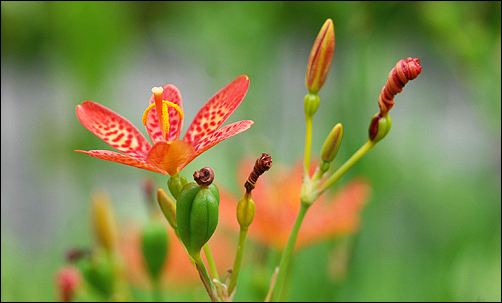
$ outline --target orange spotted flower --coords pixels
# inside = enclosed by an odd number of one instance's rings
[[[76,107],[77,117],[84,127],[121,153],[105,150],[75,151],[84,153],[94,157],[120,163],[163,174],[175,175],[200,154],[227,138],[247,130],[254,122],[250,120],[244,120],[220,127],[237,108],[245,97],[249,87],[249,78],[245,75],[241,75],[228,84],[209,99],[196,115],[187,130],[182,140],[179,140],[184,116],[182,98],[178,89],[172,83],[162,87],[153,87],[149,106],[143,114],[143,123],[154,146],[149,142],[133,124],[115,112],[97,103],[90,101],[86,101]]]

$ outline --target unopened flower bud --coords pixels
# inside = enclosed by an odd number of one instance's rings
[[[142,251],[146,267],[151,277],[155,280],[157,280],[165,262],[167,260],[168,252],[168,235],[165,226],[161,222],[154,220],[150,220],[144,227],[142,233]]]
[[[175,229],[177,228],[176,217],[176,204],[171,198],[165,191],[164,189],[160,188],[159,188],[157,192],[157,200],[162,212],[170,225]]]
[[[56,276],[57,290],[59,294],[59,298],[61,302],[70,302],[74,300],[76,293],[82,282],[81,272],[75,267],[71,265],[68,265],[61,268],[56,272]]]
[[[306,88],[312,93],[316,94],[323,86],[328,75],[332,61],[335,47],[335,38],[333,22],[331,19],[327,19],[320,31],[314,43],[309,57],[306,75]]]
[[[341,123],[337,123],[333,128],[328,136],[325,141],[321,151],[321,157],[322,161],[327,162],[332,162],[336,156],[340,147],[343,135],[343,128]]]
[[[374,115],[371,121],[369,129],[369,137],[372,142],[376,143],[385,137],[390,130],[391,129],[392,121],[389,115],[382,116],[381,113],[379,113]]]
[[[98,244],[103,247],[108,251],[112,251],[117,243],[117,225],[114,212],[110,201],[108,195],[104,192],[95,192],[92,197],[92,211],[93,225]]]

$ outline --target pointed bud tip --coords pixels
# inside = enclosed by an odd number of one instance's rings
[[[312,93],[317,93],[323,86],[327,78],[334,54],[335,42],[335,38],[333,22],[331,19],[327,19],[323,25],[315,41],[309,56],[306,77],[306,88]]]

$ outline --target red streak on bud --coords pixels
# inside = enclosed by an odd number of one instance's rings
[[[331,19],[327,19],[320,31],[314,43],[309,57],[306,75],[306,87],[313,93],[317,93],[322,87],[328,75],[334,54],[335,44],[335,38],[333,22]]]

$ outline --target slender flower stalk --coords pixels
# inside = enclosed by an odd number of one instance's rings
[[[246,192],[243,197],[239,200],[237,208],[237,220],[240,226],[238,245],[232,273],[228,288],[229,295],[232,296],[236,286],[242,263],[245,244],[247,237],[248,229],[253,220],[255,212],[255,204],[251,197],[252,190],[255,188],[257,180],[262,174],[270,169],[272,165],[272,159],[270,155],[263,152],[261,156],[256,161],[253,170],[249,175],[244,185]]]
[[[308,173],[310,169],[311,147],[312,143],[312,116],[310,115],[306,115],[306,137],[305,141],[304,160],[304,175],[307,179],[309,177]]]
[[[215,302],[220,301],[216,293],[216,290],[214,286],[207,270],[201,257],[200,252],[192,255],[191,256],[195,262],[196,267],[199,273],[201,279],[212,301]]]
[[[214,278],[218,280],[220,279],[218,273],[214,259],[208,243],[206,243],[203,247],[204,252],[207,260],[210,272],[213,277]]]
[[[310,195],[306,199],[314,201],[328,189],[353,165],[364,155],[375,146],[376,143],[369,140],[355,153],[332,175],[316,190]]]
[[[301,207],[296,220],[293,228],[291,232],[290,237],[283,253],[279,265],[279,270],[277,275],[277,279],[275,285],[272,295],[272,301],[278,301],[281,293],[286,273],[292,254],[300,228],[307,211],[311,204],[301,202]]]

